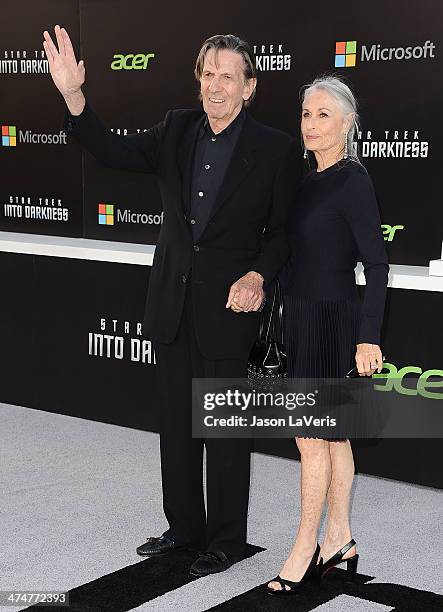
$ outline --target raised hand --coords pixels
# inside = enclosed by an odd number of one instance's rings
[[[50,73],[55,84],[62,95],[66,100],[77,97],[85,80],[85,69],[83,60],[77,62],[70,38],[66,30],[57,25],[54,27],[58,50],[47,30],[43,32],[44,40],[43,45],[49,64]]]

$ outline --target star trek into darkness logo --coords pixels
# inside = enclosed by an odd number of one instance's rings
[[[421,138],[419,130],[391,129],[382,129],[376,131],[372,130],[357,132],[357,151],[361,158],[427,158],[429,154],[429,141]]]
[[[70,217],[70,209],[64,206],[61,198],[46,196],[10,195],[7,202],[3,203],[3,215],[5,219],[28,219],[42,221],[68,222]]]
[[[253,45],[253,50],[256,60],[256,69],[261,72],[268,71],[289,71],[291,67],[292,58],[291,54],[286,52],[282,43],[272,44],[265,43],[267,44],[259,44]]]
[[[49,64],[45,54],[44,50],[5,50],[0,52],[0,74],[22,74],[26,75],[45,74],[49,74]]]
[[[88,355],[92,357],[135,362],[151,365],[156,363],[154,349],[150,340],[143,338],[142,323],[130,321],[120,321],[107,316],[99,319],[99,331],[88,331]]]

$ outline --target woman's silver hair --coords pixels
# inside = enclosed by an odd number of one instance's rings
[[[343,111],[344,116],[350,113],[354,113],[354,120],[349,129],[347,136],[347,148],[348,158],[360,163],[357,150],[357,134],[360,130],[359,116],[357,110],[357,102],[355,97],[349,86],[339,77],[335,75],[322,75],[303,87],[301,91],[301,101],[302,105],[307,96],[311,93],[320,89],[326,91],[336,99]]]

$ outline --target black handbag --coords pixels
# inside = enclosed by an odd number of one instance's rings
[[[262,388],[281,381],[287,377],[287,357],[284,347],[283,314],[283,299],[279,280],[275,278],[267,292],[266,304],[261,313],[260,325],[257,339],[251,351],[248,361],[248,380],[254,386]]]

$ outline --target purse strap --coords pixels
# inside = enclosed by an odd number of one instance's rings
[[[281,288],[278,278],[276,276],[271,286],[272,297],[270,301],[270,308],[262,311],[260,320],[259,333],[258,337],[267,344],[270,339],[276,340],[283,346],[284,333],[283,326],[283,302]],[[266,323],[266,332],[265,329],[265,316],[269,313]]]
[[[266,332],[265,338],[265,342],[268,343],[270,334],[272,329],[273,335],[275,338],[275,332],[274,315],[276,308],[277,289],[276,284],[279,281],[276,279],[274,279],[272,287],[273,287],[273,292],[271,305]]]
[[[261,312],[259,328],[258,335],[258,340],[264,342],[265,340],[264,330],[265,324],[265,318],[269,310],[268,306],[271,302],[268,300],[264,308]],[[272,301],[272,306],[273,308],[274,293],[275,293],[273,284],[271,284],[267,292],[267,298],[272,291],[273,296]],[[269,325],[266,334],[266,338],[268,333]]]
[[[272,320],[273,338],[281,344],[281,346],[284,346],[284,337],[283,314],[284,306],[283,299],[280,282],[276,276],[275,281],[275,306]]]

